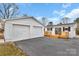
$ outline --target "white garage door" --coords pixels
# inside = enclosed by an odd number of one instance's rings
[[[26,39],[30,38],[30,26],[22,25],[13,25],[13,37],[18,40]]]
[[[42,27],[38,26],[34,26],[33,29],[33,37],[39,37],[43,36],[43,34]]]

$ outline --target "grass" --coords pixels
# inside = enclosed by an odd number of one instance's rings
[[[0,56],[25,56],[25,55],[21,49],[17,48],[14,44],[15,43],[6,43],[4,44],[0,44]]]

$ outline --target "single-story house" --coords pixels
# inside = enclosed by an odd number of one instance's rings
[[[45,27],[45,31],[52,33],[52,35],[58,35],[56,34],[60,35],[64,32],[68,32],[69,36],[68,34],[68,38],[78,38],[79,36],[79,32],[78,34],[79,31],[78,32],[75,30],[78,29],[79,30],[79,28],[78,26],[79,24],[75,23],[68,23],[66,24],[62,24],[52,25],[48,25]]]
[[[11,19],[9,21],[9,19],[5,21],[4,35],[6,41],[16,41],[21,40],[34,38],[39,37],[43,37],[44,35],[44,28],[43,24],[38,21],[38,20],[33,17],[23,17],[19,18]]]

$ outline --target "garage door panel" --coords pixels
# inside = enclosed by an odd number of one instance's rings
[[[36,37],[41,37],[43,32],[42,31],[42,27],[34,26],[33,29],[33,36]]]
[[[13,25],[14,30],[13,31],[13,37],[17,39],[28,39],[30,36],[30,26],[18,25]]]

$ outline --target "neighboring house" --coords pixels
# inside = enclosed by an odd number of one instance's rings
[[[5,25],[4,31],[5,41],[16,41],[21,40],[34,38],[39,37],[43,37],[44,35],[44,27],[38,20],[33,17],[21,17],[23,18],[18,18],[14,19],[10,20],[12,19],[8,20],[10,19],[6,20]]]
[[[79,37],[79,34],[77,34],[76,29],[78,28],[79,31],[78,24],[76,23],[67,23],[69,24],[64,24],[52,25],[47,25],[45,29],[45,31],[46,31],[52,34],[53,35],[60,35],[65,32],[69,33],[68,34],[68,38],[75,38]]]

